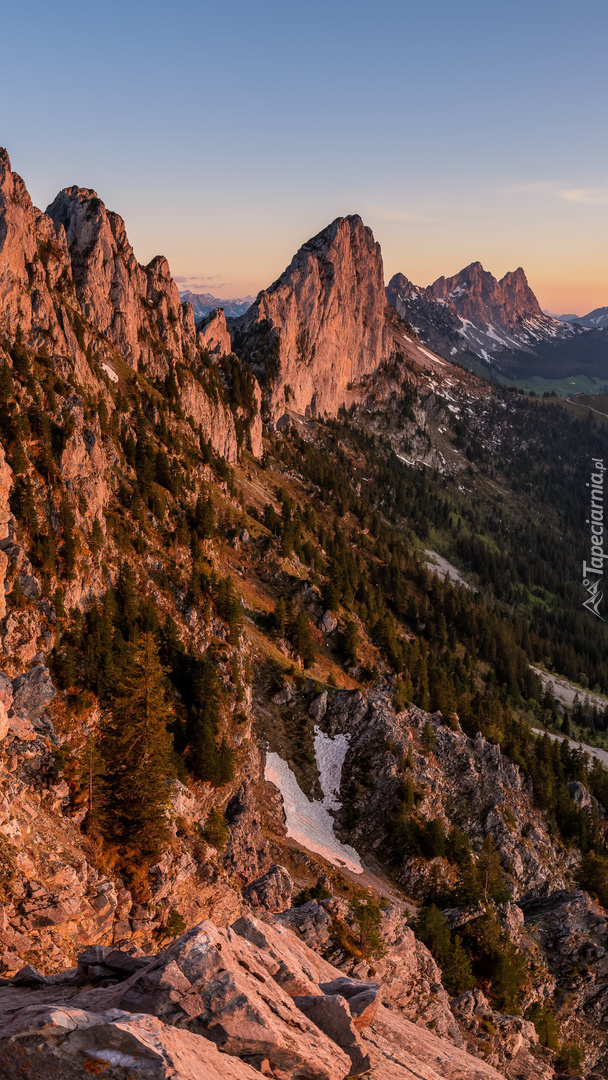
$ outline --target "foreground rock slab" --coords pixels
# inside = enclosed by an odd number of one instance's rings
[[[26,1009],[0,1033],[0,1071],[5,1080],[87,1080],[96,1075],[115,1080],[194,1080],[253,1080],[260,1072],[238,1059],[222,1055],[212,1043],[187,1031],[176,1029],[164,1024],[155,1017],[116,1012],[95,1014],[76,1009],[50,1007]]]
[[[350,1059],[333,1040],[326,1036],[298,1010],[291,997],[275,980],[255,947],[232,928],[219,929],[208,921],[179,939],[140,973],[136,972],[126,983],[108,993],[108,1002],[131,1011],[148,1012],[162,1017],[172,1024],[207,1036],[226,1054],[267,1058],[275,1071],[312,1080],[339,1080],[350,1072]]]
[[[84,1080],[96,1075],[112,1080],[246,1080],[262,1074],[281,1080],[340,1080],[365,1074],[376,1080],[500,1080],[498,1071],[381,1004],[381,984],[345,976],[281,925],[271,926],[247,915],[225,929],[206,921],[185,934],[156,956],[133,956],[100,944],[81,951],[78,968],[45,979],[30,967],[0,985],[0,1076],[5,1080]]]

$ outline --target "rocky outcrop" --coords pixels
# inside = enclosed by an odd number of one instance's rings
[[[6,616],[6,602],[4,586],[8,565],[8,558],[3,549],[9,545],[14,526],[12,514],[10,509],[9,496],[13,481],[13,473],[6,460],[4,449],[0,446],[0,620]]]
[[[281,1080],[339,1080],[368,1072],[372,1080],[408,1080],[413,1074],[425,1080],[499,1080],[494,1069],[379,1005],[379,984],[348,979],[287,932],[246,918],[224,929],[205,922],[180,938],[158,956],[140,956],[97,946],[82,951],[77,968],[49,980],[28,966],[0,988],[0,1061],[8,1078],[80,1080],[102,1070],[115,1080],[148,1076],[158,1080],[199,1080],[221,1076],[241,1080],[263,1073]]]
[[[539,1054],[539,1038],[533,1023],[518,1016],[506,1015],[494,1011],[482,991],[478,989],[461,994],[450,1002],[452,1010],[467,1038],[469,1048],[474,1049],[510,1080],[553,1080],[554,1074],[553,1064],[547,1055],[545,1061]]]
[[[279,865],[273,864],[265,875],[246,886],[243,891],[243,896],[254,909],[259,907],[272,912],[281,912],[290,906],[293,890],[293,882],[287,870]]]
[[[447,833],[456,824],[468,836],[473,854],[479,854],[485,837],[492,834],[514,901],[528,893],[547,894],[570,883],[577,860],[556,841],[549,826],[534,805],[532,785],[500,749],[478,734],[474,740],[444,724],[441,714],[432,716],[414,707],[396,715],[386,693],[337,692],[332,698],[323,722],[331,734],[348,732],[351,738],[342,776],[342,797],[356,821],[350,832],[351,841],[360,853],[391,850],[391,816],[398,811],[401,782],[400,764],[411,752],[413,763],[410,776],[416,792],[417,811],[426,821],[441,820]],[[450,869],[445,859],[415,857],[404,857],[398,875],[408,894],[424,898],[430,879],[440,877],[450,886]],[[436,742],[432,755],[424,750],[419,738],[426,723],[431,722]],[[361,784],[361,766],[374,777],[373,789]],[[393,749],[387,753],[387,740]]]
[[[5,1080],[81,1080],[100,1073],[110,1080],[241,1080],[255,1080],[261,1071],[246,1063],[220,1053],[213,1043],[189,1032],[172,1028],[153,1016],[122,1013],[117,1010],[98,1013],[51,1005],[26,1009],[0,1032],[0,1066]]]
[[[254,416],[249,418],[249,448],[254,457],[261,459],[264,453],[263,440],[262,413],[262,396],[259,384],[256,379],[253,384],[254,398]]]
[[[269,289],[262,291],[246,313],[231,323],[232,345],[237,354],[250,361],[265,383],[267,404],[271,418],[276,421],[288,410],[315,415],[335,415],[341,406],[356,398],[352,390],[364,377],[374,372],[391,353],[391,336],[386,334],[383,270],[380,248],[359,216],[338,219],[301,247],[284,273]]]
[[[230,334],[227,327],[226,320],[223,308],[219,307],[210,313],[197,327],[199,348],[204,351],[212,353],[217,353],[221,356],[230,354],[232,350]]]
[[[152,1013],[173,1026],[186,1028],[211,1040],[225,1053],[236,1056],[269,1059],[271,1068],[279,1067],[287,1076],[300,1075],[308,1069],[311,1080],[336,1080],[349,1073],[349,1060],[330,1039],[326,1037],[297,1010],[292,998],[273,977],[278,968],[276,962],[232,928],[218,928],[206,921],[179,939],[167,950],[115,986],[92,990],[80,997],[84,1007],[120,1008],[135,1013]],[[286,951],[287,941],[282,941],[282,951]]]
[[[384,1003],[398,1009],[402,1015],[413,1022],[422,1023],[438,1035],[449,1039],[459,1046],[464,1045],[450,1008],[449,998],[442,984],[441,972],[428,949],[415,938],[399,905],[392,905],[383,911],[381,933],[386,946],[384,955],[374,960],[375,975],[382,984],[382,996]],[[360,963],[348,969],[360,979],[365,973],[365,963]]]
[[[12,349],[16,342],[36,351],[65,378],[74,377],[88,392],[105,394],[108,408],[113,400],[106,393],[104,378],[116,383],[124,373],[121,362],[151,378],[166,379],[178,364],[185,370],[184,409],[219,455],[234,463],[238,454],[235,420],[226,397],[205,389],[203,377],[193,389],[191,372],[201,373],[204,353],[230,353],[230,340],[223,313],[217,312],[206,327],[196,332],[191,305],[182,303],[165,258],[157,256],[145,267],[138,263],[127,236],[123,219],[107,209],[94,190],[74,187],[63,189],[44,213],[33,206],[22,179],[12,171],[8,155],[0,150],[0,335]],[[242,417],[253,455],[262,455],[259,407],[256,415]],[[86,463],[83,447],[78,444],[84,432],[77,430],[67,451],[73,462]],[[88,457],[95,456],[95,448],[87,444]],[[253,391],[259,406],[259,387]]]
[[[191,374],[186,373],[180,392],[180,401],[185,414],[206,433],[213,433],[212,444],[215,450],[230,463],[236,462],[238,454],[236,430],[232,412],[212,397]]]
[[[441,971],[427,947],[413,935],[403,903],[395,901],[383,908],[380,930],[381,947],[372,959],[356,960],[336,947],[340,921],[349,921],[348,904],[334,896],[319,904],[313,901],[273,916],[273,925],[290,927],[311,948],[332,959],[348,975],[329,983],[319,983],[325,996],[338,993],[348,1000],[355,1027],[374,1025],[383,1004],[394,1014],[451,1043],[455,1048],[466,1049],[514,1080],[549,1080],[553,1077],[552,1056],[546,1052],[539,1053],[538,1034],[530,1021],[494,1010],[479,987],[450,1000],[443,985]],[[499,908],[501,919],[510,926],[513,939],[519,941],[524,928],[524,914],[515,904],[507,903]],[[461,926],[477,914],[443,911],[451,925]],[[544,990],[549,998],[555,985],[549,980],[544,988],[540,982],[535,989],[543,1001]],[[368,981],[372,970],[374,982]]]
[[[277,914],[274,923],[284,926],[296,932],[309,947],[321,951],[329,945],[332,933],[332,918],[325,903],[320,904],[313,899],[295,908],[289,908]]]
[[[262,830],[260,809],[254,780],[260,776],[262,770],[261,759],[257,753],[251,765],[250,775],[244,777],[237,790],[228,803],[226,809],[226,817],[230,826],[230,839],[225,856],[225,861],[245,885],[261,875],[271,863],[269,843]]]
[[[33,205],[21,176],[12,171],[8,153],[0,147],[0,335],[10,341],[20,334],[35,347],[42,348],[50,343],[76,365],[81,380],[90,382],[82,349],[77,339],[71,314],[78,306],[64,232],[52,220]],[[54,301],[59,295],[62,306],[58,308]]]
[[[118,214],[108,211],[94,190],[73,187],[62,190],[45,211],[58,230],[63,227],[70,258],[76,291],[83,315],[103,336],[116,345],[128,365],[162,377],[168,373],[168,360],[181,360],[189,344],[185,335],[179,294],[164,257],[156,257],[144,268],[138,263],[127,237],[124,221]]]
[[[605,910],[585,892],[559,890],[543,898],[531,897],[522,902],[525,919],[525,932],[542,955],[548,971],[544,990],[547,1000],[554,996],[562,1003],[561,1016],[563,1033],[583,1047],[586,1055],[585,1065],[601,1074],[608,1068],[608,1052],[606,1048],[605,1027],[608,1016],[608,918]]]
[[[369,1056],[362,1051],[358,1035],[347,1000],[339,992],[334,994],[315,994],[294,997],[294,1002],[303,1014],[309,1019],[347,1054],[351,1062],[351,1074],[359,1075],[370,1071],[371,1063]]]

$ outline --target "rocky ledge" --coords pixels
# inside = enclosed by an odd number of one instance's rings
[[[283,1080],[340,1080],[365,1074],[378,1080],[397,1080],[401,1078],[497,1080],[499,1074],[490,1066],[415,1024],[381,1003],[382,987],[378,982],[347,977],[299,940],[290,930],[245,916],[225,929],[206,921],[184,934],[158,955],[146,956],[101,946],[88,947],[79,955],[77,968],[46,978],[29,965],[0,985],[0,1071],[7,1080],[83,1080],[97,1074],[111,1080],[241,1080],[261,1074]]]

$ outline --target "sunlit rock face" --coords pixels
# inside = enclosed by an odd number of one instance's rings
[[[301,247],[284,273],[269,289],[261,292],[249,310],[232,324],[232,340],[235,351],[250,361],[265,382],[267,406],[275,421],[288,409],[300,414],[335,415],[341,406],[351,401],[351,389],[361,379],[377,370],[388,351],[386,344],[384,279],[380,246],[358,215],[336,220]]]
[[[178,364],[183,372],[183,408],[218,454],[234,464],[239,453],[234,413],[217,394],[209,394],[194,377],[209,353],[216,362],[231,351],[231,342],[222,311],[216,311],[202,328],[196,328],[191,304],[182,303],[166,259],[158,255],[144,267],[136,260],[122,217],[108,209],[93,190],[73,186],[60,192],[44,213],[33,205],[22,178],[13,172],[7,152],[0,148],[0,340],[9,343],[20,342],[28,349],[38,350],[63,378],[72,377],[91,394],[106,393],[100,378],[118,382],[116,363],[121,361],[150,379],[165,380]],[[259,386],[254,384],[255,414],[244,421],[249,430],[247,444],[257,458],[262,452]]]

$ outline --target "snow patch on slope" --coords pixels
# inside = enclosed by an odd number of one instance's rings
[[[345,734],[339,734],[332,738],[315,727],[314,750],[321,788],[323,792],[323,806],[328,810],[339,810],[342,805],[338,798],[340,787],[342,770],[349,744],[349,736]]]
[[[118,383],[119,378],[115,371],[107,363],[102,363],[102,367],[105,372],[113,383]]]
[[[348,869],[358,874],[363,872],[361,861],[355,849],[340,842],[335,835],[333,818],[330,812],[340,808],[339,795],[342,768],[348,747],[348,735],[337,735],[334,739],[315,728],[314,750],[323,796],[322,800],[309,800],[300,787],[294,774],[288,764],[276,753],[267,751],[264,778],[275,785],[281,793],[285,814],[287,835],[303,847],[320,855],[337,867]]]

